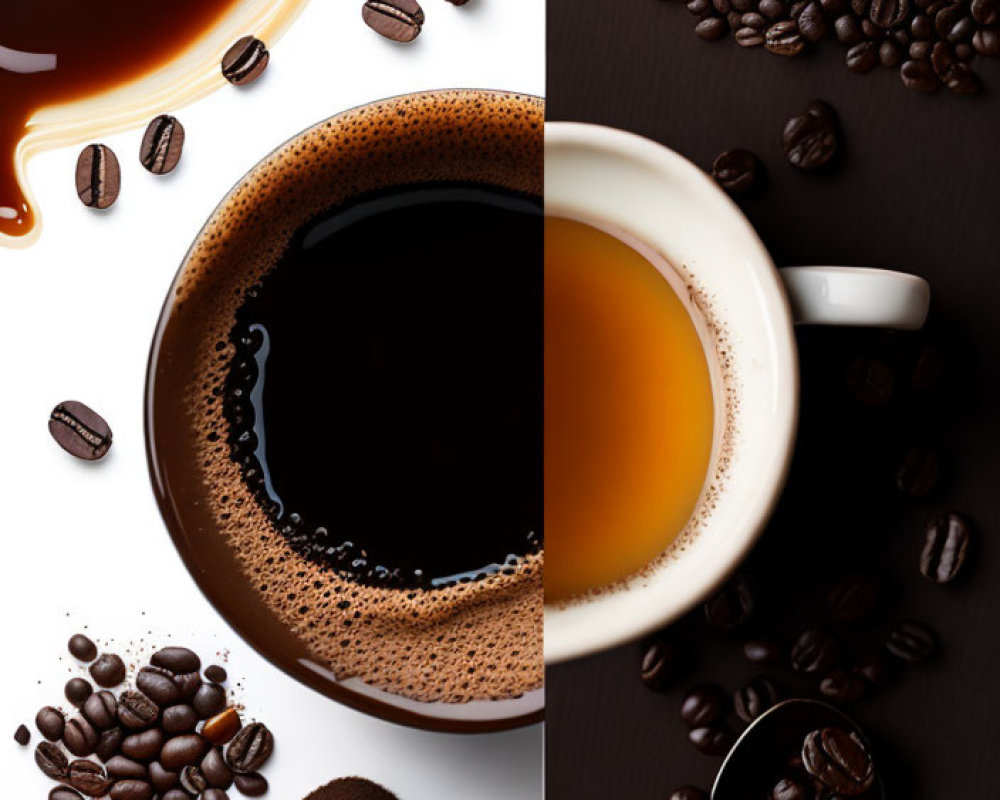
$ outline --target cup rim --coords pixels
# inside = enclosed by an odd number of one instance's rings
[[[576,625],[571,632],[554,631],[554,624],[570,613],[586,608],[607,610],[614,597],[629,593],[631,587],[613,588],[607,593],[570,600],[567,604],[545,605],[545,662],[550,665],[578,658],[633,641],[673,622],[712,594],[742,563],[759,538],[771,516],[785,482],[792,457],[799,412],[799,369],[791,306],[773,260],[748,219],[727,194],[700,168],[665,145],[620,129],[588,123],[562,121],[545,123],[546,164],[548,169],[550,149],[562,147],[585,147],[638,161],[654,172],[676,175],[698,201],[710,205],[719,225],[739,232],[746,240],[768,320],[776,335],[773,342],[775,360],[771,371],[783,388],[783,401],[777,409],[778,425],[773,432],[773,453],[779,454],[768,462],[761,484],[769,489],[754,495],[735,542],[713,562],[711,569],[700,571],[683,597],[669,597],[665,590],[643,606],[646,614],[615,614],[613,627],[598,624]]]

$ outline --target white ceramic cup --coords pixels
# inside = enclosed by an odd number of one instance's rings
[[[749,222],[723,191],[696,166],[662,145],[623,131],[580,123],[547,123],[545,134],[545,213],[580,219],[612,232],[644,253],[674,285],[700,330],[712,367],[716,402],[714,456],[700,504],[684,537],[644,572],[618,586],[545,609],[545,658],[547,664],[575,658],[633,639],[673,621],[711,593],[747,555],[766,524],[785,480],[797,427],[799,383],[794,324],[859,325],[911,329],[922,327],[929,307],[929,286],[920,277],[878,269],[824,266],[777,269]]]

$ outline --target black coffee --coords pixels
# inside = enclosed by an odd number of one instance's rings
[[[511,567],[541,546],[543,414],[542,364],[543,216],[538,201],[480,186],[459,184],[413,188],[367,198],[302,227],[277,265],[246,294],[229,339],[236,347],[223,396],[231,456],[240,464],[244,482],[297,553],[339,573],[371,585],[428,588],[479,578]]]

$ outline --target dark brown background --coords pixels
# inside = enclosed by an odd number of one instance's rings
[[[894,70],[856,76],[843,67],[843,49],[833,41],[794,61],[737,47],[730,39],[708,44],[697,39],[681,0],[549,0],[547,117],[610,124],[659,140],[707,168],[720,151],[742,145],[757,152],[768,167],[769,184],[742,205],[780,265],[817,263],[886,266],[921,274],[933,284],[932,321],[925,335],[814,329],[799,331],[803,375],[802,429],[790,481],[778,512],[747,567],[762,590],[764,609],[755,627],[792,636],[809,619],[821,619],[822,587],[851,565],[870,567],[886,577],[885,602],[869,625],[842,631],[853,652],[878,641],[892,621],[906,615],[927,620],[941,632],[942,652],[931,664],[906,668],[893,687],[851,709],[876,740],[892,797],[914,800],[997,796],[995,753],[1000,745],[1000,566],[993,540],[1000,509],[1000,189],[1000,68],[977,61],[988,91],[979,97],[919,96],[904,90]],[[665,800],[681,782],[710,786],[719,762],[690,748],[677,715],[683,688],[704,679],[718,681],[731,691],[756,672],[740,655],[741,636],[710,632],[698,610],[674,628],[689,655],[687,668],[671,692],[652,694],[638,680],[640,649],[637,643],[547,672],[547,798],[558,800],[622,797],[631,800]],[[784,164],[778,138],[783,121],[818,96],[838,109],[846,137],[842,161],[829,175],[805,175]],[[978,546],[971,569],[960,586],[937,588],[920,577],[916,567],[924,524],[935,512],[959,508],[978,525]],[[909,444],[921,440],[940,446],[946,460],[946,478],[938,492],[924,501],[907,501],[893,487],[896,461]],[[898,381],[894,402],[879,411],[860,408],[845,393],[843,372],[854,357],[873,353],[896,366]],[[917,392],[908,387],[914,355],[928,342],[939,342],[947,355],[945,382],[934,392]],[[811,688],[780,669],[774,673],[794,694]]]

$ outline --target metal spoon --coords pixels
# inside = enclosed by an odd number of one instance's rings
[[[799,751],[803,740],[808,733],[819,728],[834,726],[856,734],[864,745],[871,752],[870,743],[861,728],[847,715],[826,703],[811,700],[795,699],[779,703],[757,718],[744,732],[732,748],[722,764],[711,792],[711,800],[742,800],[754,796],[767,797],[774,779],[775,764],[779,766],[788,755]],[[864,800],[884,800],[885,794],[881,780],[877,776],[875,784],[864,796]]]

